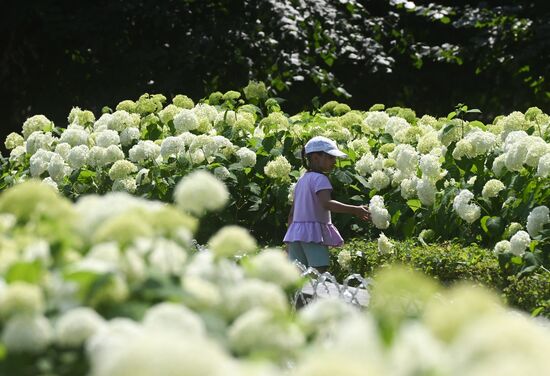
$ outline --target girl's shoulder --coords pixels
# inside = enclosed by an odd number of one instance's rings
[[[312,171],[308,171],[299,179],[303,179],[307,184],[318,186],[319,185],[330,185],[330,181],[329,179],[325,174],[317,172]]]

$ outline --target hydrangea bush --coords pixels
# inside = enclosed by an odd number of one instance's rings
[[[204,187],[184,178],[175,188],[175,205],[139,198],[124,192],[80,196],[74,204],[54,191],[53,187],[33,179],[6,190],[0,197],[0,373],[24,375],[246,375],[346,375],[483,374],[542,374],[549,368],[550,328],[547,323],[507,309],[488,291],[463,285],[447,290],[423,276],[404,269],[386,270],[376,277],[367,312],[337,299],[317,300],[296,313],[292,310],[289,299],[303,279],[279,248],[258,250],[257,242],[245,229],[235,226],[222,227],[203,248],[192,242],[199,216],[208,210],[219,210],[229,198],[224,184],[215,178],[196,176],[197,181],[209,179],[216,204],[202,201],[203,208],[185,206],[186,194],[194,198]]]
[[[229,203],[224,211],[207,217],[196,236],[206,241],[215,229],[226,223],[233,223],[249,228],[261,243],[278,243],[283,236],[294,184],[304,171],[300,158],[301,147],[311,136],[322,135],[335,139],[350,158],[340,162],[332,177],[335,198],[359,204],[368,204],[374,214],[372,223],[358,223],[352,218],[335,216],[334,220],[346,237],[378,237],[381,229],[387,237],[403,239],[419,236],[423,231],[433,231],[433,239],[456,239],[468,243],[474,242],[493,249],[500,259],[504,270],[517,274],[550,267],[550,220],[547,212],[550,198],[550,116],[535,107],[496,117],[492,123],[464,120],[477,112],[461,104],[446,117],[418,116],[412,109],[377,105],[366,111],[355,110],[344,104],[332,101],[313,111],[290,115],[283,112],[278,101],[265,95],[263,85],[253,82],[241,92],[216,92],[196,103],[184,95],[176,95],[169,104],[166,96],[145,94],[135,101],[126,100],[98,115],[76,107],[71,110],[66,125],[56,126],[43,115],[35,115],[23,123],[22,132],[9,134],[4,143],[11,153],[4,162],[0,187],[8,187],[32,177],[41,179],[75,201],[81,194],[125,191],[141,197],[171,202],[176,183],[196,170],[208,170],[225,182],[229,190]]]

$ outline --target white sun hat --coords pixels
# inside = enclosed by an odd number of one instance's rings
[[[349,157],[346,154],[339,150],[337,144],[332,140],[328,138],[321,136],[315,136],[308,141],[305,146],[305,153],[307,154],[315,152],[323,152],[336,157],[345,158]]]

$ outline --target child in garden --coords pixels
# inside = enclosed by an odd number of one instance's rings
[[[284,238],[287,247],[290,261],[297,260],[306,266],[315,268],[322,273],[328,270],[329,262],[329,256],[328,247],[337,247],[343,245],[343,239],[331,221],[331,212],[352,214],[363,220],[370,220],[369,210],[364,206],[349,205],[331,199],[332,186],[326,174],[335,167],[336,158],[346,158],[346,154],[339,150],[335,142],[325,137],[317,136],[310,139],[302,150],[302,159],[307,171],[298,181],[295,187],[293,202],[288,219],[289,226]]]

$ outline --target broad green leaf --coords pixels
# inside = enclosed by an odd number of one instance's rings
[[[269,152],[270,151],[272,150],[276,143],[276,139],[275,136],[271,136],[264,138],[264,140],[262,141],[262,145],[265,150]]]
[[[481,218],[480,223],[481,227],[485,233],[489,233],[489,229],[487,227],[487,220],[491,217],[489,216],[485,216]]]
[[[453,123],[448,123],[450,124],[445,125],[442,131],[442,135],[445,135],[454,129],[457,126]]]
[[[421,201],[417,199],[409,199],[411,200],[407,200],[407,204],[412,211],[415,212],[422,207]]]
[[[413,235],[416,223],[415,218],[413,217],[409,217],[404,223],[402,227],[402,231],[403,235],[407,238],[409,238]]]
[[[34,284],[40,282],[43,274],[43,268],[39,261],[32,262],[19,262],[12,265],[8,270],[6,276],[6,280],[9,284],[14,281],[22,281]]]
[[[350,184],[354,181],[352,179],[345,171],[341,170],[337,170],[334,174],[336,178],[336,179],[345,184]]]

